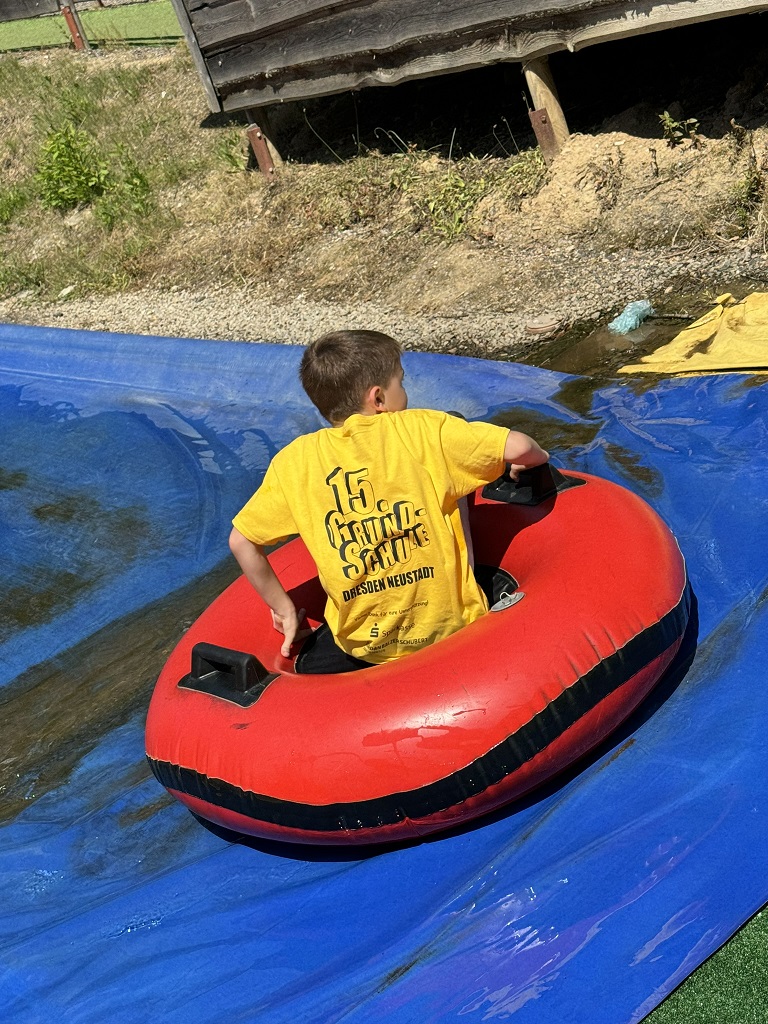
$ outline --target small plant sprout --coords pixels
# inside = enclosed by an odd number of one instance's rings
[[[663,129],[663,136],[669,146],[674,147],[689,139],[693,147],[701,146],[701,139],[698,133],[700,124],[696,118],[690,118],[679,120],[675,119],[666,109],[662,114],[658,115]]]
[[[247,170],[249,157],[246,137],[240,126],[235,125],[230,127],[227,131],[219,140],[216,146],[216,154],[225,166],[229,173],[241,173]]]
[[[107,165],[98,155],[94,144],[88,133],[69,122],[62,128],[50,132],[42,147],[42,158],[39,163],[35,180],[43,206],[49,209],[68,210],[91,202],[103,194],[111,181]]]

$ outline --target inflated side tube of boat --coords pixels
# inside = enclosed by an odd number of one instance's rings
[[[252,836],[315,844],[379,843],[422,836],[470,820],[517,799],[573,763],[615,730],[652,690],[674,658],[688,623],[690,600],[683,557],[671,532],[647,503],[619,485],[587,475],[547,470],[500,481],[475,496],[470,518],[477,562],[507,570],[519,584],[514,599],[439,643],[394,662],[345,675],[299,675],[280,653],[281,636],[272,627],[269,612],[242,576],[206,610],[178,644],[159,677],[148,713],[145,742],[150,766],[160,782],[195,814],[223,828]],[[321,621],[325,599],[306,548],[296,539],[269,556],[279,578],[313,625]]]

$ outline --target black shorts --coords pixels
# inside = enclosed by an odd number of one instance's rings
[[[335,642],[329,626],[324,622],[304,643],[295,660],[295,672],[303,674],[345,673],[371,667],[372,664],[353,657],[342,650]]]

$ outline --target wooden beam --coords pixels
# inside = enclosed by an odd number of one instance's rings
[[[519,23],[513,18],[505,30],[474,37],[425,39],[421,49],[411,47],[386,53],[346,53],[326,62],[302,67],[288,65],[294,55],[288,45],[284,52],[282,66],[267,68],[242,53],[241,77],[228,81],[224,75],[214,77],[224,110],[237,110],[278,102],[313,98],[371,86],[393,85],[434,75],[477,68],[496,62],[524,61],[564,49],[575,50],[604,41],[657,31],[680,25],[753,11],[768,10],[768,0],[745,4],[745,0],[679,0],[675,3],[661,3],[657,0],[637,0],[633,3],[614,4],[535,22]],[[206,58],[210,67],[221,58]]]
[[[523,65],[523,69],[535,112],[546,111],[546,116],[537,120],[531,117],[534,130],[538,127],[542,130],[551,126],[553,143],[552,149],[549,143],[549,131],[546,132],[546,144],[540,139],[542,150],[548,163],[563,147],[571,136],[562,109],[546,55],[529,59]]]
[[[184,0],[171,0],[175,12],[190,52],[195,67],[201,80],[210,110],[215,113],[221,112],[222,108],[218,93],[211,80],[207,64],[201,52],[185,6]]]

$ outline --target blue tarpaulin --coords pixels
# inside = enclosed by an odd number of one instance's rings
[[[620,1024],[641,1019],[768,900],[766,799],[768,700],[765,689],[768,522],[768,388],[756,378],[734,375],[600,384],[520,365],[411,353],[404,357],[410,402],[518,426],[540,438],[559,466],[603,475],[631,488],[656,508],[678,536],[698,603],[698,634],[687,637],[691,668],[680,667],[616,737],[559,781],[509,809],[455,832],[410,845],[372,850],[315,849],[262,842],[232,845],[199,824],[152,779],[144,759],[143,721],[154,678],[185,624],[236,571],[225,550],[230,518],[258,484],[272,454],[297,434],[323,425],[296,383],[299,348],[102,334],[0,325],[0,515],[5,592],[0,601],[0,696],[3,706],[0,890],[2,894],[0,1006],[14,1024],[144,1023],[405,1024],[515,1020],[515,1024]]]

